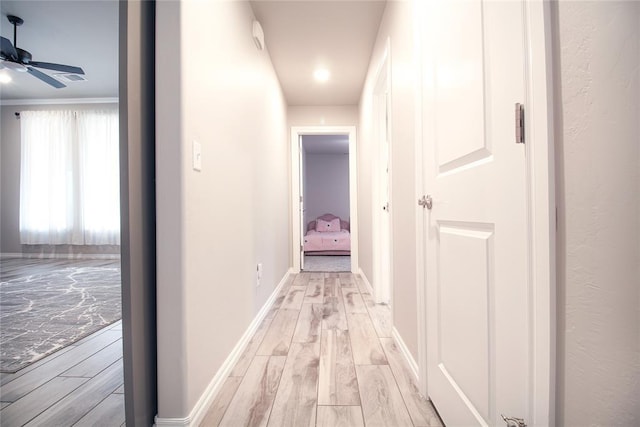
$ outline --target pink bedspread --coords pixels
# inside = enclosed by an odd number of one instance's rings
[[[350,251],[350,235],[349,231],[343,229],[338,232],[319,232],[315,230],[309,230],[304,238],[304,252],[319,251]]]

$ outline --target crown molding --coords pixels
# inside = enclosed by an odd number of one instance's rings
[[[106,97],[104,98],[78,98],[56,99],[30,99],[0,100],[0,106],[10,106],[23,105],[27,106],[32,105],[58,105],[81,104],[117,104],[120,100],[116,97]]]

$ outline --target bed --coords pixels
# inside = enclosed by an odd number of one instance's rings
[[[342,219],[332,214],[325,214],[310,222],[307,226],[307,231],[304,237],[304,253],[310,255],[350,255],[351,248],[349,222]]]

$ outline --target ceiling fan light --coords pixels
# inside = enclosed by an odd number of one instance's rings
[[[0,83],[3,84],[10,83],[12,80],[10,75],[9,75],[5,72],[1,73],[0,74]]]
[[[5,61],[4,66],[8,69],[19,72],[27,72],[27,67],[21,64],[13,62]]]

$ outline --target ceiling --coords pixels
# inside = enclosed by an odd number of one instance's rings
[[[386,2],[382,1],[333,1],[329,0],[315,1],[277,1],[260,0],[251,2],[253,10],[265,33],[265,43],[289,105],[354,105],[358,104],[379,26]],[[327,83],[316,83],[313,78],[313,71],[318,67],[326,67],[332,73]]]
[[[302,144],[306,154],[349,154],[349,135],[302,135]]]
[[[265,43],[289,105],[354,105],[358,103],[376,36],[386,1],[307,0],[283,1],[257,0],[250,3],[265,32]],[[118,96],[118,0],[112,0],[1,0],[0,5],[0,34],[13,42],[13,28],[6,18],[7,13],[18,16],[26,21],[18,29],[18,47],[30,51],[34,60],[80,66],[85,70],[87,81],[70,83],[64,89],[55,89],[26,73],[10,72],[13,82],[0,85],[0,100],[79,98],[109,98]],[[328,82],[321,84],[314,81],[312,71],[321,66],[330,70],[331,76]]]
[[[56,89],[40,81],[27,73],[10,72],[13,82],[0,85],[0,99],[6,100],[23,99],[98,98],[112,98],[118,96],[118,0],[75,0],[69,1],[49,0],[11,1],[1,0],[0,5],[0,34],[13,42],[13,27],[6,18],[7,14],[19,16],[25,23],[17,29],[17,46],[31,53],[35,61],[51,62],[79,66],[84,70],[87,81],[68,83],[66,88]],[[47,70],[40,70],[49,74],[55,73]]]

